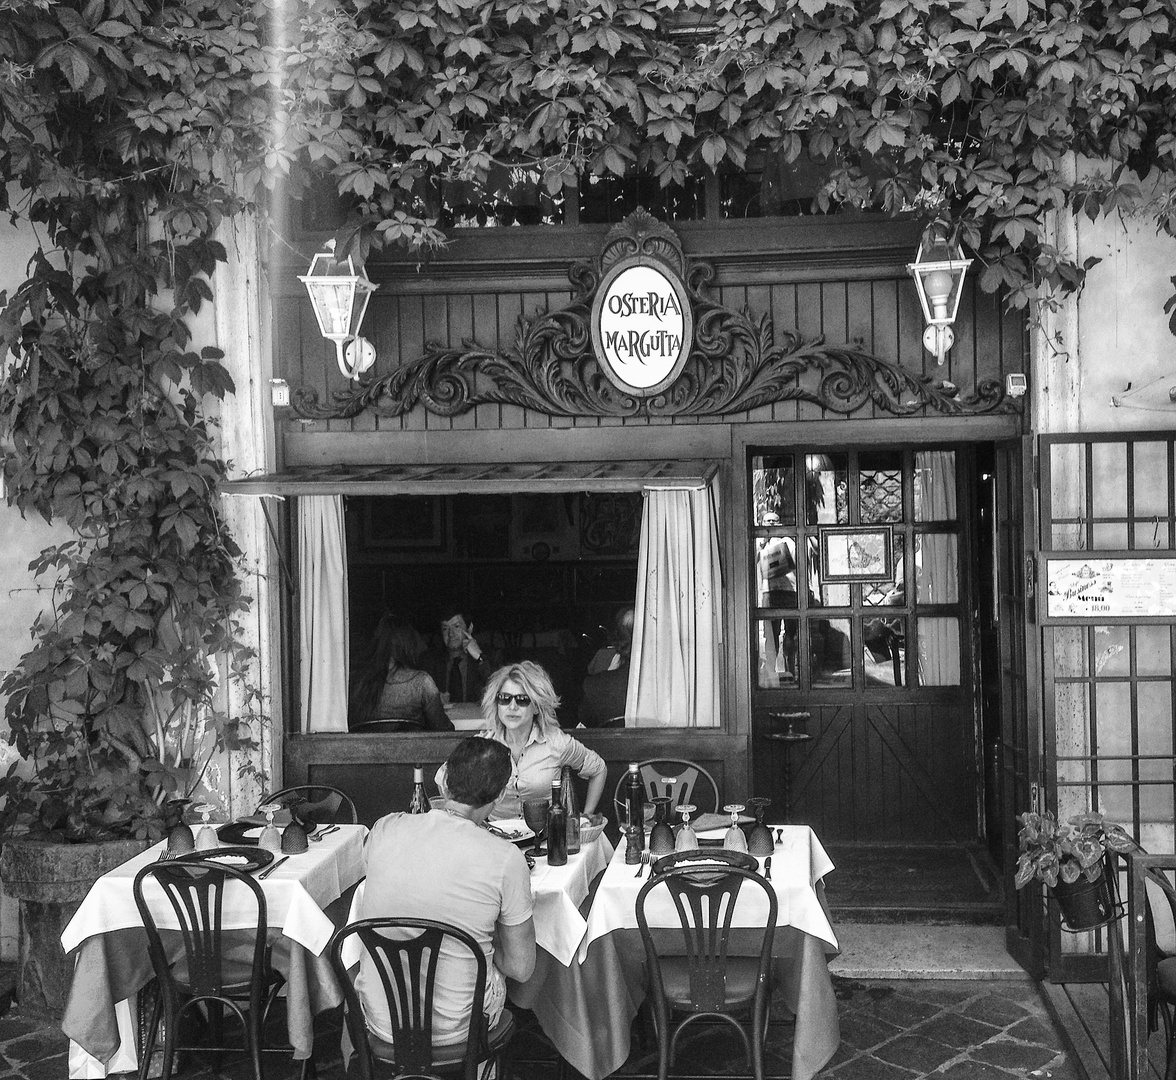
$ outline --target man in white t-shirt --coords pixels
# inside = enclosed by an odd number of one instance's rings
[[[485,1009],[492,1030],[505,1004],[505,977],[523,982],[533,973],[536,953],[529,869],[522,853],[514,845],[480,827],[511,777],[510,751],[504,744],[488,739],[464,739],[446,761],[448,798],[447,808],[417,815],[398,813],[379,819],[368,838],[365,851],[367,874],[360,918],[391,916],[427,918],[455,925],[469,932],[484,949],[488,963]],[[435,1046],[462,1042],[467,1034],[475,966],[460,947],[439,960],[434,1000],[433,1041]],[[392,1039],[387,1006],[377,973],[366,968],[366,957],[356,982],[369,1027],[380,1037]]]

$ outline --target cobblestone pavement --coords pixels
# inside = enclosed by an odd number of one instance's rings
[[[1084,1080],[1081,1070],[1069,1059],[1033,982],[947,981],[858,981],[835,978],[842,1035],[841,1049],[819,1075],[819,1080],[1007,1080]],[[27,1015],[14,1003],[0,1017],[0,1080],[64,1080],[68,1071],[66,1038],[53,1023]],[[749,1073],[736,1035],[727,1029],[703,1030],[682,1045],[674,1073],[698,1076],[729,1076]],[[530,1014],[518,1014],[519,1030],[513,1042],[511,1073],[519,1080],[560,1080],[556,1059]],[[190,1057],[176,1075],[201,1080],[246,1080],[252,1073],[244,1059]],[[340,1022],[338,1011],[319,1017],[319,1080],[343,1080],[338,1049]],[[772,1018],[766,1069],[771,1077],[788,1077],[790,1070],[792,1026],[781,1017]],[[635,1033],[633,1054],[617,1077],[657,1076],[656,1046],[644,1048]],[[267,1056],[266,1080],[294,1080],[300,1072],[285,1055]]]

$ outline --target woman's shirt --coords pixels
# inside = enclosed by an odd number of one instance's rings
[[[431,676],[425,672],[397,667],[390,672],[383,686],[372,719],[404,720],[419,724],[425,730],[453,730],[453,725],[446,715],[437,686]]]
[[[589,780],[606,772],[607,766],[603,758],[559,728],[544,730],[533,724],[526,744],[514,767],[506,788],[490,812],[490,820],[521,818],[523,801],[550,799],[551,784],[565,765],[570,766],[581,777]],[[434,777],[441,792],[447,791],[445,784],[446,767],[443,763]],[[505,743],[505,737],[499,737],[493,729],[482,729],[477,735]]]
[[[589,780],[607,770],[606,762],[595,752],[559,728],[545,729],[533,725],[508,785],[490,813],[490,820],[521,817],[523,801],[549,798],[553,780],[559,777],[563,766],[569,766],[581,777]],[[483,733],[486,737],[499,738],[492,730]]]

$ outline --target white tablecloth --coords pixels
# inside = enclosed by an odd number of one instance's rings
[[[573,962],[587,926],[578,909],[587,896],[592,879],[608,865],[614,849],[608,839],[602,834],[569,858],[567,864],[560,867],[550,867],[545,856],[537,857],[531,876],[536,943],[566,967]],[[354,936],[348,941],[343,957],[345,964],[349,966],[359,961],[359,942]],[[364,882],[354,892],[348,922],[358,920],[364,890]]]
[[[368,830],[364,825],[345,825],[310,844],[306,853],[292,855],[260,882],[266,898],[268,924],[317,955],[323,951],[335,928],[322,909],[363,876],[363,846]],[[143,867],[158,860],[166,844],[162,841],[98,879],[63,932],[60,943],[68,954],[90,936],[142,925],[134,900],[132,887],[135,876]],[[246,929],[253,925],[255,908],[251,895],[242,889],[240,906],[233,905],[234,888],[225,894],[224,925],[226,929]],[[164,901],[162,891],[154,881],[146,882],[145,894],[161,929],[180,929],[170,905]]]
[[[773,851],[771,872],[778,903],[777,926],[790,926],[825,942],[834,949],[838,948],[837,938],[815,889],[816,884],[835,866],[808,825],[772,827],[773,837],[781,829],[781,839]],[[636,867],[625,862],[626,843],[622,839],[599,886],[578,951],[578,957],[582,963],[592,942],[614,930],[636,928],[636,897],[651,872],[647,868],[641,878],[636,877]],[[766,899],[760,890],[748,889],[740,892],[733,918],[735,926],[762,925],[767,911]],[[652,891],[647,900],[647,916],[652,926],[677,926],[679,920],[667,890]],[[765,858],[757,860],[762,871]],[[721,836],[725,830],[718,830],[714,835]]]

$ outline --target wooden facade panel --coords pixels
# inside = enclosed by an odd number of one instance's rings
[[[770,312],[776,334],[794,330],[797,324],[797,305],[796,286],[790,283],[777,283],[772,286]],[[781,422],[795,421],[798,417],[798,403],[794,401],[781,401],[771,406],[771,417],[774,421]]]
[[[496,294],[475,294],[471,299],[472,304],[470,336],[476,341],[495,341],[508,342],[512,340],[508,328],[503,326],[500,320]],[[501,426],[501,409],[498,405],[489,404],[476,407],[472,414],[467,414],[470,418],[470,426],[481,428],[492,428]]]
[[[398,301],[399,319],[398,352],[391,359],[391,366],[398,367],[415,356],[426,336],[424,297],[415,296],[399,296]],[[434,418],[420,410],[416,410],[400,418],[382,418],[380,427],[392,430],[415,431],[425,430]],[[377,358],[377,369],[382,366]]]
[[[728,280],[713,290],[717,300],[734,311],[748,310],[754,322],[768,315],[779,339],[791,330],[808,339],[822,337],[828,344],[848,344],[934,379],[950,379],[966,395],[980,379],[1001,378],[1006,371],[1021,369],[1021,318],[1004,314],[994,298],[979,294],[974,280],[961,306],[956,345],[947,364],[940,368],[921,345],[923,322],[916,294],[908,278],[858,277],[839,280],[765,283],[761,276],[746,284]],[[530,318],[565,307],[571,300],[571,289],[520,291],[485,289],[444,292],[439,281],[437,291],[401,290],[373,297],[363,331],[377,347],[377,361],[370,377],[385,376],[425,355],[431,346],[458,348],[470,340],[482,348],[514,351],[520,314]],[[420,405],[402,417],[357,416],[354,420],[320,420],[312,432],[446,432],[577,427],[652,426],[749,422],[764,423],[847,418],[813,403],[786,400],[742,413],[661,418],[555,418],[520,406],[484,405],[451,419],[428,412]],[[352,386],[337,369],[334,347],[322,340],[304,297],[286,294],[275,298],[276,373],[295,386],[316,390],[320,402],[329,402],[334,393]],[[869,401],[854,414],[857,418],[888,419],[888,412]]]
[[[796,286],[796,320],[795,329],[807,340],[823,334],[821,283],[803,283]],[[826,416],[826,411],[820,406],[809,402],[799,401],[797,407],[797,419],[802,421],[811,420],[823,420]]]
[[[955,342],[948,355],[947,368],[949,378],[958,385],[965,386],[975,385],[977,374],[981,369],[984,361],[978,334],[977,319],[979,312],[975,303],[976,284],[973,278],[965,280],[965,287],[954,328]],[[997,358],[991,357],[988,362],[993,363]]]

